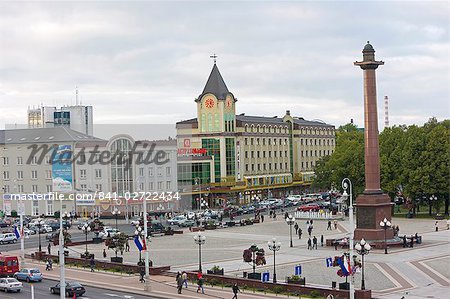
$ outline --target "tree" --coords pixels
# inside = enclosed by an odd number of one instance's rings
[[[118,251],[123,252],[125,249],[125,245],[128,239],[127,235],[121,232],[122,233],[117,234],[114,236],[109,236],[105,241],[108,247],[108,249],[113,249],[117,258]]]

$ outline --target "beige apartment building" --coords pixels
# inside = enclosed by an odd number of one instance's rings
[[[318,160],[324,156],[332,154],[335,147],[335,126],[319,121],[309,121],[291,114],[289,110],[281,117],[250,116],[245,114],[236,115],[236,106],[237,100],[227,87],[215,63],[203,91],[195,101],[197,105],[197,118],[177,122],[178,162],[178,184],[184,195],[192,198],[192,206],[198,208],[204,201],[209,206],[216,206],[231,200],[242,204],[269,196],[284,196],[289,193],[299,193],[309,186],[314,176],[314,168]]]

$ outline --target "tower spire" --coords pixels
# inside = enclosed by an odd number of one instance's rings
[[[214,62],[214,64],[216,64],[216,60],[218,56],[215,54],[211,55],[210,58],[212,58]]]
[[[76,104],[74,105],[78,106],[78,88],[76,85]]]

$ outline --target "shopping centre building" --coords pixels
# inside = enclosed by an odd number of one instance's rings
[[[191,198],[193,207],[207,206],[214,207],[230,202],[242,204],[268,197],[278,197],[293,193],[302,193],[309,187],[314,176],[314,168],[318,160],[333,153],[335,146],[335,126],[319,121],[309,121],[293,115],[288,109],[283,117],[273,117],[251,116],[244,114],[236,115],[237,99],[228,89],[215,63],[202,93],[195,100],[197,107],[197,118],[177,122],[178,176],[178,186],[186,198]]]

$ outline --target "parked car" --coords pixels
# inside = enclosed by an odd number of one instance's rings
[[[74,281],[70,282],[66,282],[65,290],[67,295],[70,297],[74,296],[75,293],[76,297],[84,295],[86,291],[84,287],[78,282]],[[51,294],[60,294],[60,283],[57,283],[56,285],[49,288]]]
[[[13,233],[3,233],[5,234],[0,234],[0,244],[11,243],[15,243],[17,242],[17,238],[15,234]]]
[[[140,225],[142,218],[138,216],[132,218],[130,223],[131,223],[132,226],[135,226]]]
[[[297,208],[298,211],[316,211],[320,210],[320,206],[318,204],[314,203],[308,203],[310,204],[303,205]]]
[[[195,225],[195,221],[192,219],[186,219],[183,221],[179,222],[178,226],[183,227],[191,227]]]
[[[38,268],[25,268],[15,273],[13,277],[17,279],[18,280],[24,280],[29,283],[31,281],[41,282],[42,280],[42,274]]]
[[[8,225],[5,221],[1,220],[0,221],[0,228],[4,228],[8,226]]]
[[[114,228],[104,228],[104,230],[99,233],[99,237],[104,238],[109,237],[107,236],[114,237],[116,235],[120,234],[120,231]]]
[[[187,218],[191,220],[195,219],[195,213],[193,212],[187,212]]]
[[[180,222],[187,220],[187,218],[183,215],[179,215],[169,220],[168,221],[169,225],[179,225]]]
[[[3,290],[4,292],[8,292],[12,291],[19,292],[22,290],[23,286],[21,282],[14,278],[0,278],[0,290]]]
[[[90,222],[88,221],[80,221],[77,225],[78,230],[82,230],[82,229],[86,223],[87,224],[89,225]]]
[[[28,228],[24,228],[23,231],[25,235],[32,235],[36,234],[36,231]]]
[[[54,240],[56,237],[57,239],[60,233],[59,228],[57,231],[51,232],[47,234],[45,238],[47,239],[45,240]]]

